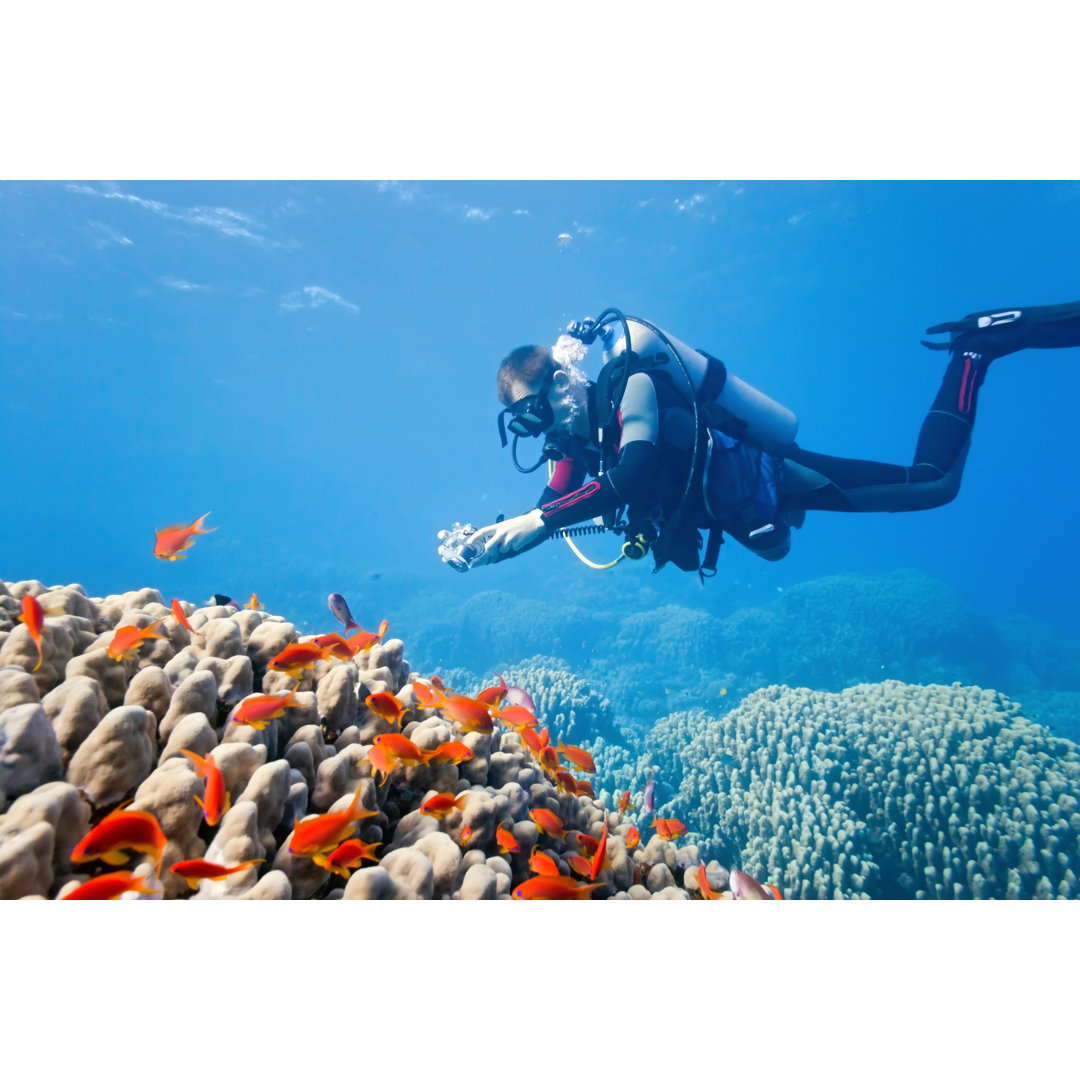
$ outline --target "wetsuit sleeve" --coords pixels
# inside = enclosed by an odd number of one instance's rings
[[[584,461],[579,458],[568,456],[555,464],[552,475],[540,496],[535,506],[540,507],[580,487],[586,475],[586,467]]]
[[[658,412],[656,393],[651,380],[646,373],[637,373],[628,380],[620,408],[621,436],[618,463],[597,479],[541,506],[543,520],[549,531],[580,523],[628,504],[651,500],[656,497]]]

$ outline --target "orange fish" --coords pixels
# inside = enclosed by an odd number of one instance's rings
[[[583,877],[592,879],[590,863],[586,857],[580,854],[573,854],[566,857],[569,866],[576,873]]]
[[[218,825],[222,817],[231,807],[230,797],[225,785],[224,778],[217,764],[209,753],[204,757],[187,750],[180,751],[194,763],[196,775],[206,779],[203,800],[196,796],[195,801],[202,809],[206,823],[211,826]]]
[[[500,824],[497,828],[495,836],[501,853],[514,853],[520,851],[520,845],[513,833]]]
[[[629,852],[635,849],[640,842],[640,835],[636,827],[631,825],[624,836],[626,849]]]
[[[409,710],[390,692],[380,692],[366,696],[365,703],[370,710],[383,719],[400,727],[403,715]]]
[[[575,831],[569,835],[577,844],[581,852],[590,857],[598,850],[600,844],[599,840],[585,833],[579,831]]]
[[[349,806],[343,811],[322,814],[295,824],[289,850],[291,854],[311,857],[333,850],[349,837],[358,821],[376,815],[377,811],[363,809],[357,806],[364,787],[359,785]]]
[[[149,888],[147,883],[149,875],[138,876],[127,870],[100,875],[82,884],[61,898],[67,900],[112,900],[126,892],[133,891],[145,894],[161,893],[161,888]]]
[[[345,841],[327,856],[317,855],[312,857],[314,862],[333,873],[346,878],[350,876],[351,870],[358,868],[364,860],[378,863],[379,857],[374,853],[377,847],[382,846],[382,842],[365,843],[357,839],[350,839]]]
[[[37,671],[41,666],[43,660],[42,641],[43,637],[44,611],[39,601],[29,594],[24,594],[21,603],[22,613],[18,620],[26,625],[29,633],[37,648],[38,656],[38,663],[31,671]]]
[[[486,733],[494,730],[494,722],[487,708],[481,703],[466,696],[450,692],[444,694],[445,702],[438,707],[441,712],[459,725],[464,731]]]
[[[541,748],[547,748],[550,744],[550,735],[547,725],[543,728],[539,730],[539,739]]]
[[[252,859],[230,867],[200,859],[192,859],[178,862],[169,867],[170,872],[185,879],[189,888],[193,890],[197,888],[199,881],[206,879],[213,880],[224,880],[227,876],[244,871],[264,861],[263,859]]]
[[[522,728],[532,728],[537,726],[538,721],[535,715],[525,707],[520,705],[510,705],[500,709],[495,709],[492,714],[498,718],[500,722],[518,730]]]
[[[117,628],[107,648],[107,655],[112,659],[118,661],[136,657],[143,642],[149,639],[168,640],[167,635],[154,634],[152,629],[165,620],[161,617],[144,628],[127,625]]]
[[[260,731],[266,728],[270,720],[283,716],[286,708],[303,707],[295,699],[297,686],[287,693],[251,695],[243,700],[234,713],[232,723],[237,724],[245,724]]]
[[[568,794],[577,796],[577,786],[575,778],[568,772],[564,770],[557,770],[554,774],[553,778],[556,785],[557,789]]]
[[[593,891],[605,886],[606,882],[598,882],[587,884],[578,884],[574,879],[562,876],[539,876],[524,880],[513,892],[513,898],[525,900],[547,899],[552,900],[574,900],[589,899]]]
[[[590,754],[580,747],[572,745],[564,745],[560,739],[555,750],[577,768],[588,773],[596,773],[595,765]]]
[[[561,872],[553,857],[535,845],[529,857],[528,864],[534,874],[559,877]]]
[[[631,798],[631,793],[629,789],[620,795],[618,802],[618,811],[621,817],[630,806]]]
[[[349,645],[357,652],[368,652],[376,643],[380,643],[388,628],[388,622],[384,619],[380,624],[378,631],[374,633],[360,630],[348,638]]]
[[[419,680],[414,680],[409,683],[417,698],[426,708],[439,708],[447,701],[441,689]]]
[[[456,810],[463,810],[465,801],[470,792],[464,792],[457,796],[446,793],[437,794],[426,800],[419,808],[421,813],[441,820]]]
[[[373,744],[368,751],[368,760],[373,770],[383,774],[383,778],[379,781],[380,787],[386,780],[396,761],[408,765],[419,765],[427,762],[426,754],[410,740],[401,734],[392,732],[375,736]]]
[[[463,824],[460,829],[458,842],[460,846],[464,847],[472,837],[472,830],[467,824]]]
[[[243,606],[250,610],[263,610],[264,606],[258,599],[256,593],[253,592],[248,602]]]
[[[442,760],[458,765],[472,758],[474,753],[467,745],[458,740],[450,740],[429,751],[425,751],[425,759],[427,763],[433,763]]]
[[[560,762],[558,753],[555,748],[549,745],[542,747],[539,757],[539,763],[542,770],[552,777],[559,769]]]
[[[166,838],[156,817],[148,811],[125,811],[122,806],[115,809],[77,843],[71,854],[71,862],[78,863],[99,859],[113,866],[123,865],[131,857],[121,852],[130,851],[153,855],[159,875],[162,855],[166,842]]]
[[[500,686],[493,686],[483,689],[476,695],[476,699],[491,709],[497,709],[499,705],[508,692],[509,689],[503,677],[497,673],[500,682]]]
[[[606,853],[608,833],[607,825],[605,821],[602,834],[596,850],[593,855],[590,864],[590,879],[594,881],[603,868],[606,858]]]
[[[519,733],[528,748],[535,758],[539,758],[542,748],[539,737],[535,730],[527,728]]]
[[[157,558],[172,561],[186,558],[182,553],[194,544],[193,536],[216,531],[216,528],[205,529],[201,526],[210,512],[206,513],[187,526],[179,525],[171,525],[156,531],[156,539],[154,554]]]
[[[202,636],[205,632],[195,630],[190,624],[185,615],[178,599],[174,598],[171,603],[171,611],[178,624],[184,628],[193,635],[198,635]]]
[[[595,793],[590,781],[579,779],[576,782],[576,794],[579,796],[586,796],[590,798],[595,798]]]
[[[543,808],[537,808],[529,811],[529,815],[540,831],[548,835],[565,840],[567,831],[564,827],[562,821],[555,813]]]
[[[315,637],[312,643],[324,650],[324,658],[333,658],[345,661],[352,659],[355,655],[357,650],[352,647],[347,640],[337,633],[330,633]]]
[[[707,879],[706,870],[704,864],[699,864],[696,875],[699,889],[706,900],[714,900],[719,899],[719,895],[712,890]]]
[[[325,651],[312,641],[303,643],[290,643],[269,662],[268,667],[272,670],[285,672],[289,677],[297,679],[301,678],[299,671],[312,669],[315,661],[321,659],[325,659]]]
[[[687,832],[687,826],[676,818],[663,819],[654,814],[654,820],[652,824],[659,836],[664,840],[673,841],[686,832]]]

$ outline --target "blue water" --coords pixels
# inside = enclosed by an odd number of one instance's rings
[[[1080,296],[1075,259],[1080,240],[1080,186],[1055,182],[677,183],[19,183],[0,184],[0,230],[4,251],[0,322],[4,377],[5,505],[16,508],[0,542],[0,577],[81,583],[94,596],[149,584],[199,602],[214,592],[259,596],[271,610],[285,610],[298,586],[346,592],[365,625],[383,616],[364,602],[364,581],[379,573],[378,602],[389,607],[398,575],[430,575],[452,599],[493,588],[517,591],[593,588],[594,574],[554,544],[523,559],[456,579],[435,556],[435,533],[456,519],[481,524],[531,507],[542,481],[516,474],[496,438],[494,372],[500,358],[519,343],[551,343],[567,322],[615,304],[723,357],[730,369],[799,413],[800,444],[813,450],[906,463],[942,371],[942,355],[918,346],[925,326],[989,306],[1060,303]],[[1080,389],[1080,353],[1026,352],[995,363],[982,392],[974,442],[958,499],[939,510],[900,515],[812,514],[785,562],[768,565],[729,544],[708,596],[760,598],[825,574],[909,567],[936,575],[992,616],[1020,611],[1075,636],[1080,583],[1070,556],[1077,514],[1073,404]],[[152,557],[154,529],[206,513],[218,531],[198,540],[185,561],[165,564]],[[701,603],[693,576],[641,565],[616,568],[623,596],[644,584],[679,602]],[[289,614],[315,622],[322,608]],[[596,374],[599,346],[586,362]]]

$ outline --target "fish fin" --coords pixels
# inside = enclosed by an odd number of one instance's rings
[[[212,512],[208,512],[198,518],[190,527],[193,533],[204,534],[214,531],[219,527],[212,527],[208,529],[201,527],[206,518]]]
[[[123,866],[129,861],[129,857],[118,851],[108,851],[97,857],[111,866]]]
[[[205,803],[197,795],[194,796],[194,800],[199,806],[202,809],[204,816],[207,814]]]
[[[231,797],[228,791],[226,790],[223,804],[222,815],[228,812],[231,807]],[[262,861],[261,859],[256,861]]]

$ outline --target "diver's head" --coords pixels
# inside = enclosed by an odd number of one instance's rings
[[[500,436],[506,446],[506,429],[518,437],[537,437],[545,434],[570,433],[576,418],[585,411],[587,382],[582,371],[574,365],[563,365],[555,359],[549,347],[532,345],[515,349],[501,363],[497,378],[498,401],[505,407],[499,417]]]

